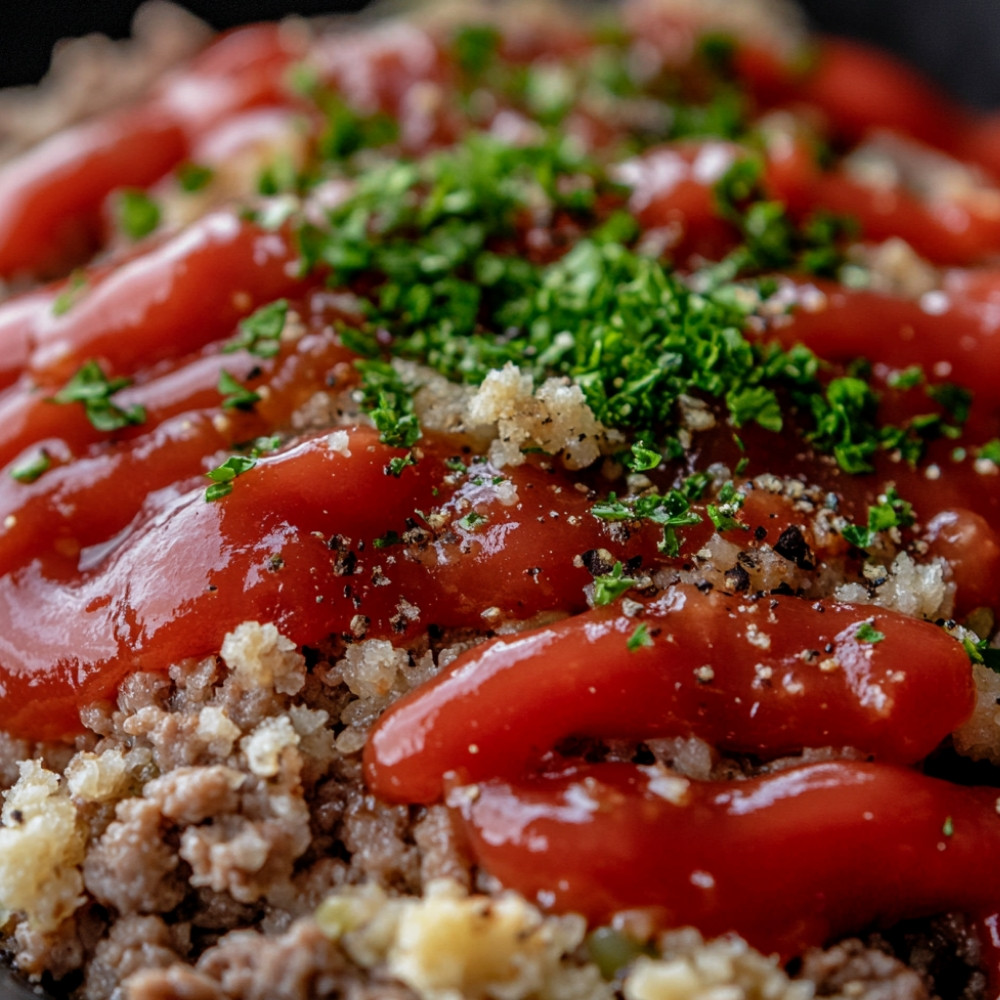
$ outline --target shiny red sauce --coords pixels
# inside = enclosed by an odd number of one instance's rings
[[[489,633],[497,621],[521,627],[475,647],[383,716],[364,752],[371,792],[396,803],[447,802],[481,868],[547,907],[606,922],[619,910],[646,908],[665,926],[693,924],[708,935],[734,931],[788,959],[810,945],[908,917],[958,909],[983,918],[984,941],[1000,941],[994,912],[1000,904],[1000,820],[995,789],[963,787],[921,774],[920,763],[972,712],[974,689],[966,651],[941,627],[873,606],[671,582],[592,608],[593,558],[635,574],[684,573],[715,532],[708,518],[684,530],[676,556],[660,552],[655,525],[619,529],[591,512],[614,483],[599,472],[577,473],[544,456],[496,470],[459,435],[424,434],[417,464],[387,477],[386,464],[398,456],[364,420],[293,434],[238,478],[229,497],[207,503],[205,473],[246,443],[292,426],[293,415],[323,390],[347,393],[359,377],[337,326],[351,320],[334,272],[303,276],[289,229],[259,226],[231,207],[85,264],[79,289],[66,274],[106,244],[105,199],[118,187],[150,187],[249,110],[301,111],[285,75],[307,43],[262,26],[225,36],[135,106],[74,128],[0,169],[0,275],[12,280],[62,278],[0,303],[0,463],[8,472],[43,453],[50,465],[34,482],[0,479],[0,715],[14,736],[57,740],[80,731],[80,706],[112,697],[126,675],[216,653],[226,633],[248,618],[273,623],[299,646],[380,637],[403,643],[434,629]],[[797,433],[722,427],[696,436],[686,458],[651,475],[665,489],[693,468],[748,459],[740,524],[722,535],[751,556],[792,536],[811,565],[859,557],[841,538],[817,538],[795,499],[747,484],[765,471],[818,485],[855,524],[891,483],[918,511],[917,540],[950,563],[957,618],[979,608],[998,610],[1000,475],[972,458],[998,431],[1000,255],[1000,145],[994,125],[950,106],[900,65],[850,44],[827,42],[806,75],[762,48],[738,47],[735,61],[757,110],[814,106],[832,143],[849,151],[879,128],[983,170],[980,199],[966,202],[902,183],[876,191],[843,166],[820,167],[802,142],[777,143],[767,151],[764,186],[801,218],[820,206],[854,215],[867,242],[899,235],[942,272],[935,291],[915,298],[798,276],[777,278],[796,306],[753,331],[762,340],[806,345],[839,369],[864,356],[881,384],[914,363],[975,393],[959,459],[952,440],[936,441],[919,468],[880,454],[873,473],[849,477]],[[681,271],[727,254],[740,238],[712,200],[720,167],[747,153],[732,141],[685,139],[641,152],[620,170],[631,209],[646,233],[670,233],[664,247]],[[400,150],[415,153],[446,144],[467,127],[453,102],[410,102],[413,82],[453,87],[456,71],[440,44],[407,35],[315,43],[316,64],[331,83],[401,120]],[[849,748],[850,756],[744,779],[696,783],[639,762],[592,763],[575,750],[580,744],[698,736],[720,751],[766,762],[813,747]],[[107,434],[85,420],[82,404],[51,399],[92,358],[107,374],[133,380],[114,400],[146,408],[146,421]],[[284,297],[299,324],[270,358],[221,350],[255,309]],[[654,48],[692,29],[638,9],[638,28]],[[227,407],[218,383],[224,369],[262,396],[247,412]],[[624,125],[578,114],[570,127],[610,149]],[[901,418],[922,412],[924,397],[886,389],[886,405]],[[591,42],[567,29],[550,40],[551,51],[583,52]],[[509,57],[534,58],[513,39]],[[554,236],[538,256],[561,252]]]

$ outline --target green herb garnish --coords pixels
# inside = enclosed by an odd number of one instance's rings
[[[276,356],[280,349],[280,338],[286,323],[288,312],[287,300],[279,299],[258,309],[253,313],[240,321],[237,335],[222,348],[225,353],[229,353],[245,350],[258,357],[269,358]]]
[[[606,605],[615,600],[637,583],[636,579],[624,575],[621,562],[616,562],[610,573],[594,577],[593,603],[596,607]]]
[[[36,454],[11,468],[10,475],[16,481],[27,484],[35,482],[40,476],[51,468],[52,462],[51,454],[42,447]]]
[[[81,296],[88,286],[86,274],[82,271],[76,270],[70,274],[65,287],[54,299],[51,312],[56,316],[62,316],[71,309]]]
[[[672,557],[677,555],[680,549],[680,541],[676,529],[700,523],[702,519],[698,513],[690,509],[690,499],[683,491],[674,489],[665,495],[650,493],[628,500],[619,500],[615,493],[610,493],[607,500],[594,503],[590,512],[593,516],[605,521],[650,521],[661,526],[663,530],[663,537],[659,545],[660,551]]]
[[[467,531],[473,532],[479,527],[488,522],[488,517],[473,510],[457,521],[461,527]]]
[[[139,189],[126,188],[119,191],[115,200],[115,211],[119,229],[133,241],[139,240],[156,230],[161,222],[161,208],[146,192]]]
[[[865,621],[859,626],[855,633],[855,638],[859,643],[875,644],[880,642],[885,639],[885,634],[877,629],[872,622]]]
[[[719,533],[734,529],[749,530],[749,526],[739,521],[736,516],[742,508],[745,498],[743,494],[738,491],[732,481],[727,481],[720,490],[716,502],[707,504],[706,511],[710,519]]]
[[[912,505],[900,497],[894,487],[886,491],[885,498],[869,508],[867,524],[863,526],[855,525],[847,525],[843,530],[842,534],[845,540],[860,549],[867,550],[873,545],[879,533],[895,528],[911,527],[915,522]]]
[[[629,652],[635,652],[642,648],[654,646],[653,640],[649,633],[646,623],[640,623],[633,632],[626,642],[626,647]]]
[[[110,432],[132,425],[143,424],[146,418],[146,410],[140,405],[134,405],[125,410],[112,401],[112,396],[132,383],[126,377],[108,378],[95,360],[90,360],[81,367],[64,388],[54,395],[51,400],[57,404],[82,403],[88,419],[95,428],[101,431]]]
[[[213,482],[205,491],[205,500],[211,502],[229,495],[233,489],[233,481],[239,476],[254,468],[258,461],[255,457],[234,455],[229,457],[223,463],[204,474]]]
[[[185,163],[178,168],[176,174],[178,186],[187,193],[195,193],[205,188],[212,180],[216,172],[210,167],[193,163]]]
[[[249,389],[241,383],[230,373],[223,368],[220,372],[217,386],[218,390],[224,397],[221,404],[224,409],[233,409],[250,410],[261,398],[260,394]]]

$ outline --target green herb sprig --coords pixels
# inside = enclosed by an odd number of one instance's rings
[[[118,392],[132,383],[127,377],[108,378],[96,360],[86,361],[65,386],[52,397],[51,401],[59,404],[82,403],[88,420],[99,431],[112,432],[131,425],[140,425],[146,421],[146,412],[143,406],[136,404],[125,409],[113,402],[112,397]]]

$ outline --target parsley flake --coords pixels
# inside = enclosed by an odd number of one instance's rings
[[[195,193],[202,190],[213,180],[215,173],[211,167],[190,162],[181,165],[177,170],[176,175],[178,185],[185,193]]]
[[[161,208],[144,190],[127,188],[119,191],[115,201],[115,213],[119,228],[130,240],[137,241],[148,235],[157,229],[161,220]]]
[[[230,494],[233,489],[233,480],[256,466],[257,458],[246,456],[234,455],[227,458],[223,463],[204,474],[213,482],[205,491],[205,500],[211,502],[222,498]]]
[[[631,454],[625,460],[626,465],[632,472],[643,472],[657,468],[663,458],[660,452],[649,447],[641,441],[635,441],[631,447]]]
[[[868,644],[875,644],[880,642],[885,639],[885,634],[877,629],[872,622],[865,621],[861,624],[856,631],[854,637],[858,642]]]
[[[869,507],[867,525],[846,525],[842,532],[844,539],[859,549],[868,550],[874,543],[879,533],[895,528],[911,527],[916,522],[911,504],[901,498],[895,489],[890,487],[879,502]]]
[[[134,405],[125,410],[112,401],[111,396],[131,384],[131,380],[123,377],[109,379],[94,359],[86,362],[62,389],[52,397],[51,401],[59,404],[82,403],[89,421],[99,431],[110,432],[132,425],[140,425],[146,421],[146,409],[140,405]]]
[[[995,673],[1000,674],[1000,649],[991,646],[988,639],[976,640],[967,637],[962,640],[964,648],[971,662],[986,667]]]
[[[355,361],[355,366],[361,374],[361,404],[380,433],[380,441],[392,447],[410,448],[420,439],[422,433],[413,405],[412,390],[389,363],[376,360]]]
[[[594,577],[593,602],[595,606],[601,606],[609,604],[615,600],[637,583],[636,579],[624,575],[622,563],[616,562],[610,573]]]
[[[16,481],[27,484],[33,483],[43,474],[51,468],[52,462],[51,456],[45,448],[41,448],[36,454],[11,468],[10,475]]]
[[[403,544],[403,540],[397,532],[393,531],[389,531],[383,536],[375,538],[373,543],[376,549],[382,549],[397,546]]]
[[[461,527],[467,531],[474,532],[479,527],[484,524],[489,520],[487,516],[473,510],[457,521]]]
[[[648,520],[663,527],[663,536],[659,546],[660,551],[672,557],[676,556],[681,548],[677,529],[702,522],[701,515],[690,509],[690,499],[683,491],[675,489],[664,495],[650,493],[628,500],[620,500],[613,491],[605,501],[599,501],[592,506],[590,512],[592,516],[608,521],[639,521]]]
[[[644,647],[650,647],[654,645],[653,640],[649,633],[646,623],[640,623],[633,632],[626,642],[626,647],[629,652],[635,652]]]
[[[55,297],[52,306],[52,312],[54,316],[61,316],[67,313],[76,303],[85,291],[88,285],[87,278],[84,272],[75,269],[70,275],[63,290]]]
[[[1000,466],[1000,439],[993,439],[980,447],[977,454],[978,458],[987,460],[992,462],[996,465]]]
[[[220,372],[217,387],[220,394],[224,397],[221,404],[224,409],[231,409],[250,410],[261,398],[260,394],[248,388],[241,383],[230,373],[223,368]]]
[[[707,504],[706,511],[717,531],[721,533],[733,529],[749,530],[749,526],[737,520],[736,516],[742,508],[745,498],[736,488],[731,480],[723,485],[719,492],[716,503]]]
[[[257,357],[268,358],[276,356],[280,349],[280,338],[286,323],[288,311],[288,302],[284,299],[279,299],[260,308],[239,322],[238,335],[223,347],[224,353],[246,350]]]

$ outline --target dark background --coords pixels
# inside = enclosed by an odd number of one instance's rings
[[[800,0],[817,28],[869,39],[897,51],[932,75],[964,102],[983,107],[1000,107],[1000,4],[995,0]],[[0,86],[37,81],[46,69],[52,45],[60,37],[99,31],[118,37],[127,36],[131,17],[140,0],[0,0],[4,20],[0,29]],[[314,14],[337,10],[357,10],[366,0],[186,0],[185,6],[219,29],[257,19],[272,19],[288,13]]]

